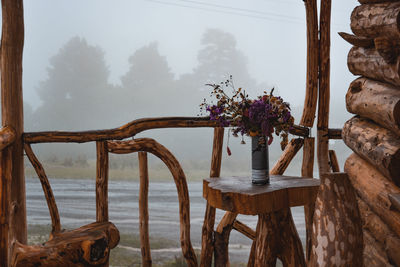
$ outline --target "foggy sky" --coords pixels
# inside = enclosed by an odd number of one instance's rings
[[[297,106],[303,104],[305,88],[306,56],[306,36],[304,3],[300,0],[217,0],[200,0],[196,1],[178,0],[120,0],[116,1],[102,0],[70,0],[66,1],[42,0],[29,0],[24,2],[26,32],[24,56],[24,99],[34,107],[40,105],[36,90],[40,81],[46,80],[47,74],[46,69],[49,63],[49,58],[56,54],[69,39],[75,36],[85,37],[89,44],[99,46],[104,50],[106,60],[111,72],[110,83],[119,84],[120,78],[128,69],[128,58],[137,49],[154,41],[158,41],[160,53],[166,57],[171,68],[178,79],[180,74],[189,73],[196,66],[201,37],[207,28],[218,28],[231,33],[236,37],[238,47],[249,58],[248,67],[252,76],[259,82],[265,82],[269,85],[277,87],[283,98]],[[340,103],[332,108],[344,109],[344,96],[349,84],[354,78],[347,69],[346,60],[350,46],[336,34],[340,31],[351,32],[349,28],[351,10],[359,3],[355,0],[337,0],[332,3],[332,51],[331,67],[332,71],[331,86],[332,93],[331,102]],[[261,93],[263,89],[257,88]]]

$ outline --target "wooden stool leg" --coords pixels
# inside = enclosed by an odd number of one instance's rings
[[[283,266],[292,266],[296,267],[306,266],[302,245],[293,221],[292,215],[290,209],[285,209],[280,211],[269,213],[259,215],[259,219],[257,227],[257,234],[255,254],[254,266],[258,267],[265,266],[275,266],[277,258],[281,259]]]
[[[278,217],[280,217],[278,223],[280,223],[280,237],[279,242],[280,252],[278,256],[281,260],[284,266],[291,266],[295,267],[302,266],[306,266],[305,258],[302,245],[297,231],[294,223],[290,209],[281,211]]]
[[[259,217],[256,232],[257,233],[255,249],[254,266],[257,267],[261,267],[265,266],[266,267],[270,266],[272,267],[276,266],[277,254],[275,250],[276,248],[275,244],[277,243],[276,236],[274,232],[275,228],[275,221],[270,221],[271,217],[269,213],[267,214],[263,214],[259,215]]]

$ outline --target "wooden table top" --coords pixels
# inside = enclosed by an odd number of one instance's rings
[[[212,206],[216,208],[241,214],[254,215],[276,211],[285,208],[300,206],[314,202],[317,194],[320,183],[318,179],[296,177],[276,175],[271,175],[270,180],[270,184],[266,185],[253,185],[250,177],[232,177],[208,178],[203,180],[203,196],[208,202]]]

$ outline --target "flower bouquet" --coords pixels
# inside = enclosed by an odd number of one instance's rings
[[[253,184],[254,180],[255,172],[263,176],[268,175],[269,169],[264,167],[266,161],[268,165],[268,146],[273,142],[273,133],[281,138],[281,150],[285,148],[288,142],[288,134],[294,122],[294,118],[291,116],[290,105],[280,97],[273,95],[274,88],[268,93],[264,91],[263,95],[259,96],[255,99],[250,99],[248,95],[242,88],[235,89],[231,76],[228,80],[219,84],[207,84],[213,88],[211,93],[211,97],[215,98],[216,102],[207,103],[206,98],[200,106],[202,113],[206,112],[210,117],[210,119],[219,122],[220,126],[225,127],[231,127],[233,137],[242,135],[242,142],[244,144],[243,135],[252,136],[252,151],[253,159],[252,163],[253,169]],[[261,165],[254,162],[254,156],[260,153],[264,155],[260,157],[263,162]],[[228,155],[232,154],[228,146]],[[230,95],[226,92],[230,90]]]

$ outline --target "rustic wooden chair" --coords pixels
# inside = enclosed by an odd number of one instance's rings
[[[119,241],[119,232],[113,223],[104,220],[100,220],[73,230],[66,231],[61,228],[59,213],[51,187],[45,172],[41,164],[36,157],[32,150],[30,144],[25,144],[25,152],[31,163],[34,166],[41,183],[46,199],[52,222],[52,230],[48,241],[40,245],[26,245],[16,242],[13,250],[11,266],[19,267],[40,266],[108,266],[108,261],[111,249],[115,247]]]

